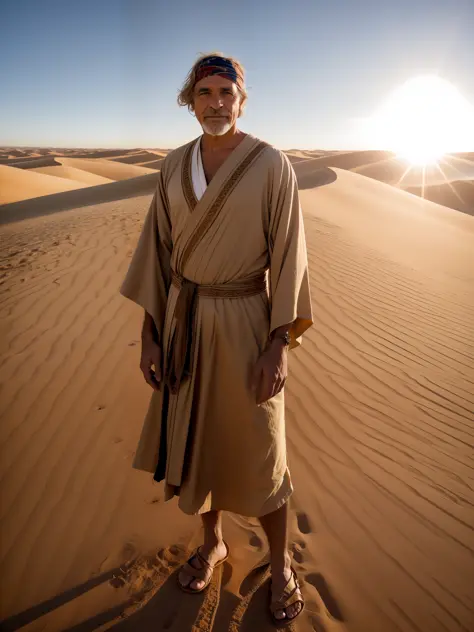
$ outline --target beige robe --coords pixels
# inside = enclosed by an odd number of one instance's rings
[[[198,199],[192,180],[193,150],[201,137],[169,153],[163,161],[156,190],[130,267],[120,290],[123,295],[142,306],[153,318],[160,336],[165,374],[176,329],[176,303],[181,290],[171,283],[172,272],[201,286],[220,286],[266,273],[269,278],[268,290],[251,296],[199,297],[194,314],[194,334],[190,376],[182,380],[175,394],[165,385],[152,394],[133,464],[134,468],[154,473],[156,481],[165,478],[165,499],[178,495],[180,508],[187,514],[203,513],[212,510],[228,510],[242,515],[258,517],[282,507],[293,491],[286,457],[284,391],[258,406],[250,386],[252,370],[272,331],[282,325],[292,323],[290,348],[297,347],[305,330],[312,325],[312,318],[305,237],[295,175],[287,156],[249,133],[226,159]],[[157,477],[158,462],[164,471]]]

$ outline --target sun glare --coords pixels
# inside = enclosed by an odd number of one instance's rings
[[[469,150],[468,144],[474,144],[474,109],[451,83],[435,75],[426,75],[412,78],[393,92],[379,110],[366,121],[365,136],[371,143],[395,152],[398,156],[413,165],[426,165],[436,163],[448,152]]]

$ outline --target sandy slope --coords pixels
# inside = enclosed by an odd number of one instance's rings
[[[162,161],[163,163],[163,158],[159,159],[142,163],[138,163],[137,166],[144,166],[150,169],[159,170],[161,169]]]
[[[122,156],[112,158],[111,160],[122,163],[127,164],[145,164],[148,162],[156,161],[158,154],[154,152],[144,151],[138,151]]]
[[[431,165],[424,168],[411,166],[404,161],[393,157],[388,158],[369,164],[363,164],[352,169],[357,173],[385,182],[404,189],[418,196],[466,213],[474,215],[474,165],[473,154],[466,153],[445,156],[438,165]]]
[[[80,190],[70,191],[49,195],[38,198],[23,200],[9,204],[2,205],[0,209],[0,225],[48,215],[52,215],[65,210],[75,209],[79,207],[87,207],[108,202],[122,200],[152,193],[156,190],[157,172],[153,171],[149,174],[114,182],[84,187]]]
[[[314,169],[326,167],[346,169],[352,169],[388,158],[389,152],[377,150],[367,150],[363,151],[336,152],[325,155],[314,157],[308,157],[305,162],[297,163],[302,167],[306,173],[314,171]]]
[[[141,167],[134,165],[124,164],[103,158],[99,159],[58,157],[55,159],[62,165],[75,168],[105,177],[111,180],[121,180],[148,174],[153,172],[153,170],[145,167]]]
[[[0,163],[11,167],[15,167],[21,169],[32,169],[42,167],[53,166],[57,166],[60,164],[56,161],[54,156],[40,156],[30,155],[26,157],[6,159],[1,160]]]
[[[438,184],[430,186],[416,187],[407,187],[406,190],[425,199],[437,202],[471,215],[474,215],[474,180],[470,181],[462,180],[464,181],[453,181],[442,184]]]
[[[0,165],[0,204],[6,204],[18,201],[80,188],[88,186],[86,183],[42,173],[37,173],[32,170],[25,170],[3,165]]]
[[[412,166],[397,158],[390,158],[361,166],[353,169],[357,173],[405,188],[424,185],[429,186],[455,181],[474,180],[474,162],[448,156],[437,165],[429,165],[425,167]]]
[[[299,631],[400,632],[469,632],[473,627],[473,515],[474,297],[472,292],[474,219],[421,200],[368,178],[336,169],[331,178],[320,168],[302,191],[316,322],[302,348],[292,354],[287,392],[287,420],[290,466],[296,490],[291,503],[291,538],[295,564],[304,583],[308,609],[293,628]],[[3,226],[0,380],[4,383],[1,399],[1,576],[3,629],[34,631],[83,630],[265,632],[272,629],[266,618],[266,574],[248,572],[265,554],[263,535],[255,520],[226,515],[226,536],[232,548],[231,559],[204,597],[185,597],[175,586],[177,566],[199,541],[198,520],[179,514],[174,503],[163,505],[160,487],[152,484],[150,476],[130,468],[150,392],[138,373],[140,311],[116,293],[126,271],[151,195],[51,215]]]
[[[84,170],[66,166],[60,165],[56,166],[35,168],[34,171],[38,173],[43,173],[86,183],[90,185],[103,184],[113,182],[113,180]]]
[[[124,153],[124,150],[94,151],[84,154],[79,150],[69,150],[63,155],[58,151],[52,155],[40,155],[33,152],[24,152],[21,157],[7,158],[0,159],[0,205],[13,203],[59,192],[89,186],[111,183],[122,180],[130,180],[156,173],[161,168],[164,152],[133,150]],[[115,198],[112,191],[110,196],[103,195],[101,201]],[[40,177],[41,174],[49,177]]]

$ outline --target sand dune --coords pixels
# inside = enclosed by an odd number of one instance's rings
[[[137,166],[144,166],[150,169],[159,170],[161,169],[162,161],[163,163],[163,158],[160,158],[160,159],[148,162],[140,163],[139,162]]]
[[[27,169],[45,166],[51,166],[59,164],[55,160],[55,156],[24,156],[20,158],[17,157],[8,159],[1,159],[0,163],[8,166],[12,166],[23,169]]]
[[[98,158],[111,158],[119,156],[124,156],[133,151],[138,151],[138,149],[118,149],[112,150],[108,149],[100,150],[84,150],[76,152],[75,158],[91,158],[89,159]]]
[[[304,188],[311,187],[316,171],[327,174],[327,185],[333,176],[326,169],[341,168],[403,188],[413,194],[470,214],[474,214],[474,187],[465,183],[474,183],[474,156],[472,152],[447,155],[438,166],[429,166],[425,168],[410,166],[391,152],[377,150],[365,151],[333,151],[292,149],[285,152],[292,164],[296,166],[297,175]],[[0,163],[22,169],[33,169],[44,174],[55,175],[93,185],[105,182],[137,177],[142,174],[161,169],[162,160],[169,150],[136,148],[108,150],[53,148],[24,148],[13,157],[6,153],[0,156]],[[54,171],[38,169],[44,167],[60,167]],[[22,199],[19,189],[15,199]],[[30,193],[26,187],[26,200]],[[6,152],[13,148],[3,148]]]
[[[94,205],[106,202],[134,197],[154,192],[157,181],[156,170],[146,175],[101,185],[87,186],[77,191],[67,191],[38,198],[22,200],[14,203],[3,205],[0,210],[0,225],[16,222],[26,219],[35,218],[58,213],[65,210]]]
[[[9,204],[67,190],[131,179],[156,173],[161,167],[163,156],[160,152],[135,151],[124,155],[122,150],[116,150],[122,155],[110,160],[98,157],[98,154],[105,154],[110,152],[92,152],[88,155],[96,157],[77,158],[78,151],[70,150],[61,155],[59,151],[50,155],[36,156],[31,154],[9,159],[0,160],[0,168],[5,165],[0,175],[0,183],[4,183],[0,195],[0,204]],[[101,192],[98,199],[93,192],[85,197],[79,204],[91,203],[84,200],[95,199],[94,203],[117,199],[117,187],[105,195]],[[135,182],[124,188],[124,197],[129,197],[131,191],[136,187]],[[65,200],[69,209],[71,200],[66,196],[54,200],[51,205],[56,208],[58,201]],[[136,194],[146,193],[149,189],[140,184]],[[19,175],[20,170],[32,172],[31,179],[27,174]],[[56,180],[40,179],[40,175],[56,178]],[[39,206],[44,209],[44,201]],[[143,161],[141,164],[134,164]]]
[[[285,153],[289,153],[295,156],[300,157],[304,159],[319,157],[328,154],[334,154],[339,152],[319,150],[305,150],[291,149],[289,150],[285,150]]]
[[[307,160],[307,157],[305,157],[299,156],[289,152],[285,152],[291,163],[293,164]]]
[[[148,174],[153,172],[153,170],[145,167],[140,167],[133,165],[122,164],[109,160],[103,159],[99,159],[60,157],[56,157],[57,162],[65,166],[80,169],[87,172],[105,177],[111,180],[121,180]]]
[[[299,158],[306,160],[309,158],[313,158],[314,156],[310,153],[306,151],[302,150],[298,150],[294,149],[296,150],[290,150],[286,151],[287,155],[290,155],[294,157]]]
[[[361,151],[339,152],[314,158],[310,158],[305,161],[298,164],[298,174],[312,172],[316,169],[327,167],[334,167],[344,169],[351,169],[379,161],[386,158],[390,155],[389,152],[374,150]]]
[[[308,608],[293,629],[302,632],[469,632],[473,623],[474,539],[472,524],[474,498],[473,441],[474,372],[473,218],[420,199],[375,180],[351,172],[325,167],[305,175],[307,187],[301,190],[316,322],[301,348],[291,355],[287,397],[287,427],[290,465],[296,490],[291,502],[291,538],[294,563],[303,582]],[[153,484],[149,475],[130,469],[150,393],[138,370],[142,313],[118,293],[152,195],[147,195],[35,218],[2,226],[0,335],[1,425],[1,602],[2,630],[71,630],[269,632],[273,629],[266,617],[268,570],[248,572],[266,556],[263,534],[256,521],[227,514],[224,525],[232,556],[205,596],[191,599],[176,589],[176,568],[200,539],[198,520],[180,514],[174,503],[163,505],[161,487]],[[81,197],[93,188],[108,190],[127,181],[68,193]]]
[[[404,189],[418,196],[469,214],[474,214],[474,161],[469,159],[469,154],[458,154],[451,156],[445,156],[438,165],[429,165],[425,167],[410,166],[406,162],[396,158],[390,158],[367,165],[363,165],[352,169],[357,173],[385,182]]]
[[[15,157],[24,157],[28,152],[18,149],[10,149],[8,152],[10,156]]]
[[[113,180],[84,170],[59,164],[56,166],[50,166],[35,168],[34,171],[38,173],[42,173],[83,182],[90,185],[99,184],[104,184],[113,182]]]
[[[24,170],[2,165],[0,165],[0,204],[6,204],[27,199],[80,188],[89,186],[83,182],[76,181],[54,176],[35,172],[31,170]]]
[[[464,159],[446,156],[439,164],[428,165],[424,167],[412,166],[397,158],[391,158],[354,168],[354,172],[405,188],[424,185],[429,186],[455,181],[468,180],[474,180],[474,163]]]
[[[137,164],[135,163],[145,164],[148,162],[157,161],[157,153],[145,151],[140,151],[135,153],[110,159],[112,160],[126,164]]]
[[[471,181],[453,181],[441,184],[422,187],[406,187],[406,190],[414,194],[458,210],[467,214],[474,215],[474,179]]]

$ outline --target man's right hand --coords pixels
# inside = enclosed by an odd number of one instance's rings
[[[160,390],[161,384],[161,348],[154,340],[147,338],[142,338],[142,347],[140,364],[140,368],[144,376],[146,382],[156,391]]]

